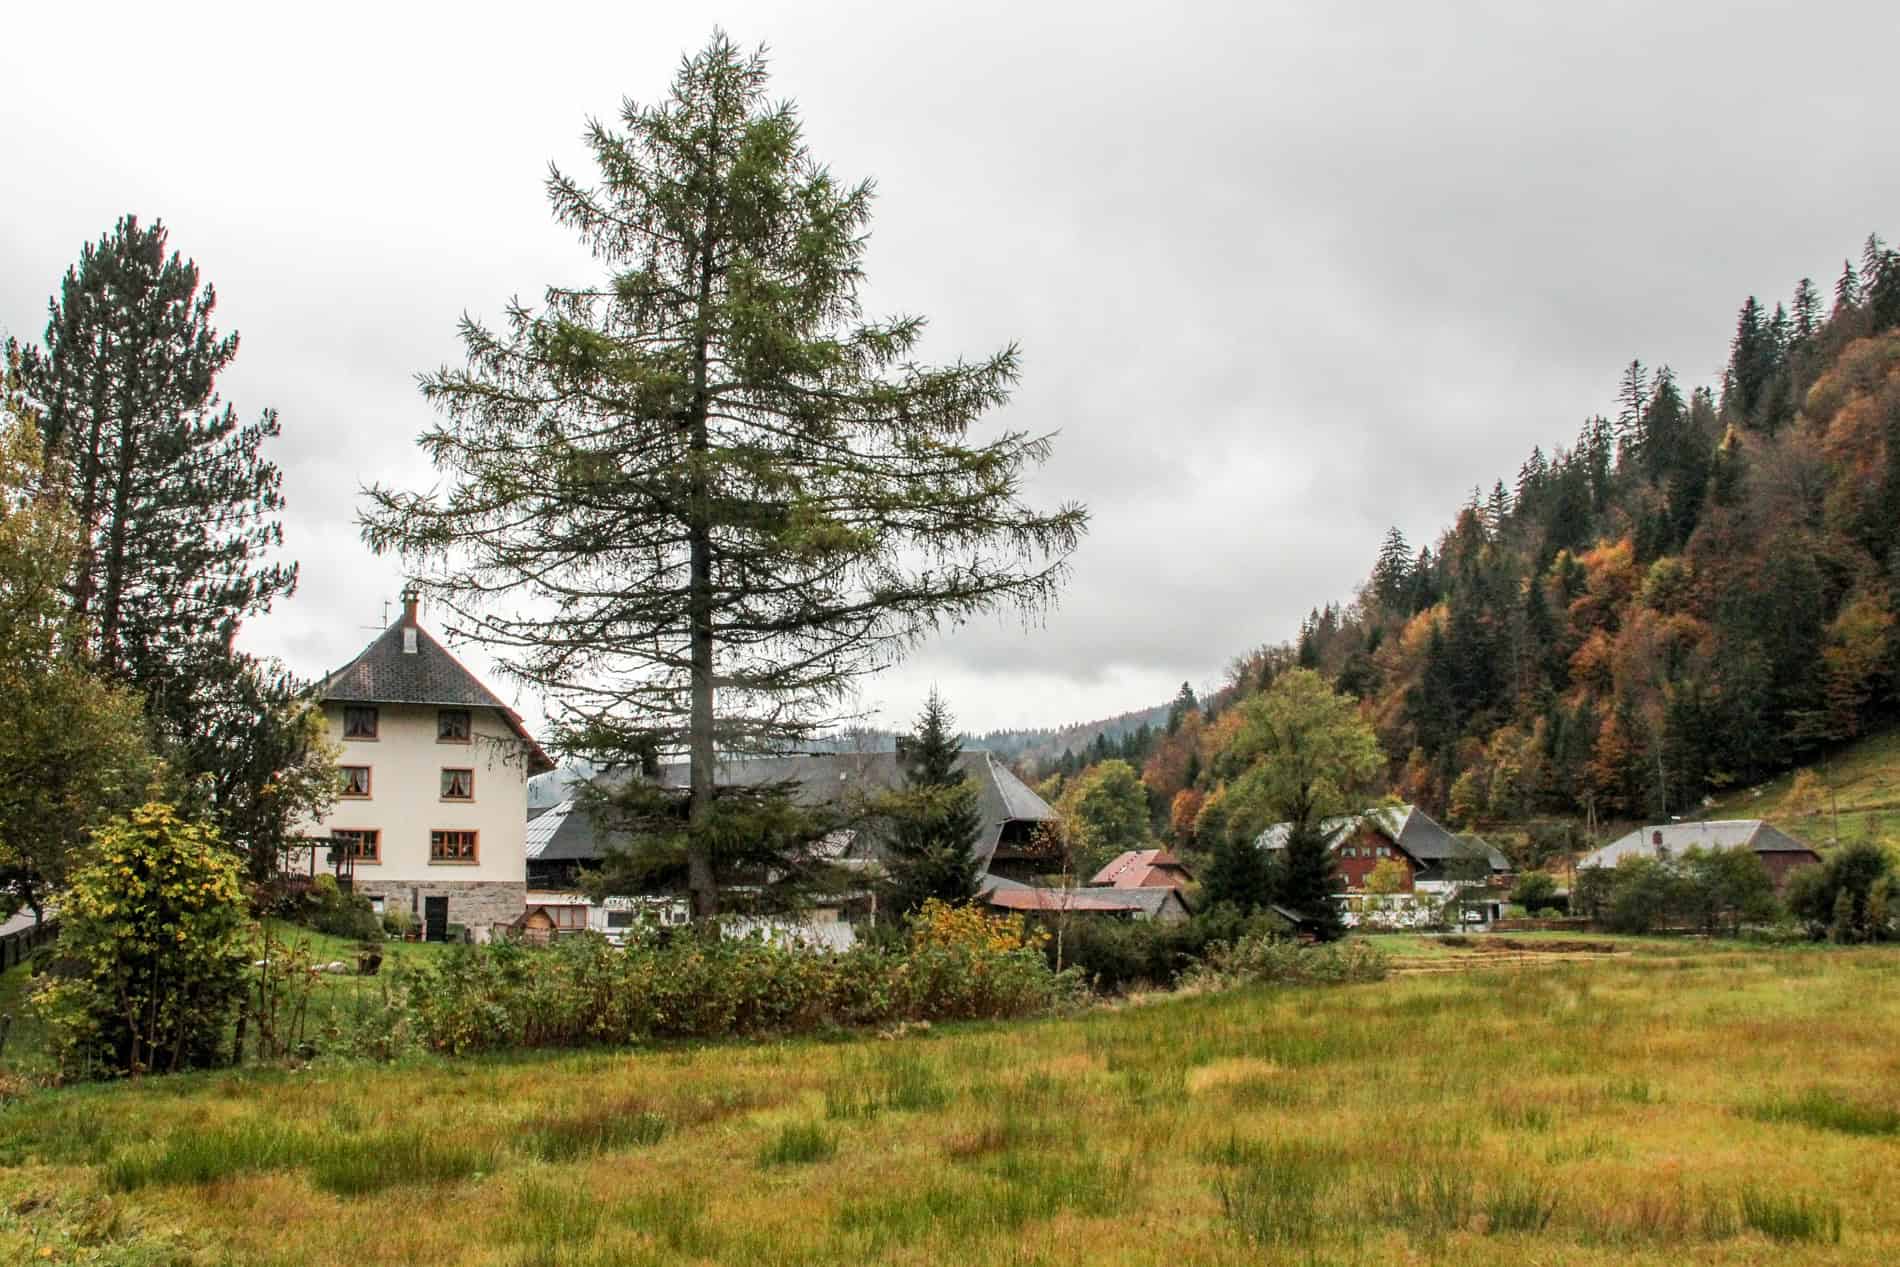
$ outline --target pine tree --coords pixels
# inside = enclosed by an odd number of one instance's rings
[[[1834,317],[1838,318],[1858,305],[1860,301],[1860,284],[1858,275],[1851,260],[1844,260],[1842,272],[1835,285],[1835,304],[1833,312]]]
[[[263,562],[266,552],[281,544],[281,472],[261,451],[281,430],[274,410],[245,427],[217,395],[215,381],[239,349],[237,335],[220,336],[211,323],[217,297],[193,263],[167,251],[167,230],[126,215],[68,271],[50,308],[44,349],[27,349],[22,360],[23,382],[44,408],[45,442],[69,473],[69,497],[83,528],[71,596],[74,612],[90,631],[94,656],[104,671],[140,690],[163,730],[190,731],[194,696],[224,669],[224,649],[240,622],[295,588],[296,566]]]
[[[1515,501],[1518,508],[1533,507],[1538,501],[1549,475],[1548,463],[1539,446],[1534,445],[1530,456],[1519,469]]]
[[[1600,511],[1608,505],[1614,454],[1614,427],[1608,419],[1599,415],[1587,420],[1580,434],[1576,456],[1583,464],[1590,496],[1590,508]]]
[[[1429,547],[1421,547],[1410,574],[1410,586],[1411,596],[1409,606],[1411,612],[1424,611],[1436,603],[1439,597],[1438,579],[1435,572],[1434,558]]]
[[[1873,279],[1864,285],[1868,313],[1874,330],[1882,330],[1900,324],[1900,252],[1885,250]]]
[[[1878,284],[1891,254],[1880,237],[1871,231],[1864,242],[1859,277],[1862,296],[1870,295]]]
[[[1751,295],[1740,310],[1725,379],[1723,408],[1746,423],[1759,425],[1763,420],[1769,400],[1769,389],[1779,366],[1779,351],[1772,320],[1764,316],[1757,300]]]
[[[1190,684],[1184,680],[1170,706],[1166,726],[1166,733],[1171,736],[1177,733],[1188,715],[1199,711],[1199,702]]]
[[[1345,924],[1333,896],[1341,889],[1335,856],[1324,831],[1316,824],[1296,824],[1290,828],[1274,883],[1277,902],[1306,917],[1306,926],[1321,941],[1334,941],[1345,934]]]
[[[1500,478],[1495,482],[1486,507],[1485,514],[1487,527],[1494,537],[1500,534],[1512,510],[1511,496]]]
[[[1642,449],[1644,440],[1642,425],[1648,407],[1650,390],[1648,374],[1640,360],[1633,359],[1624,370],[1618,389],[1619,412],[1616,425],[1616,438],[1620,448],[1632,462]]]
[[[1253,914],[1275,901],[1274,870],[1267,855],[1248,834],[1228,830],[1222,823],[1216,837],[1211,843],[1211,859],[1202,880],[1202,896],[1207,905],[1229,905],[1244,914]]]
[[[1797,284],[1793,299],[1793,328],[1795,339],[1805,341],[1818,330],[1821,320],[1821,302],[1819,294],[1810,278],[1803,277]]]
[[[1664,480],[1676,462],[1680,460],[1686,425],[1685,405],[1671,369],[1664,365],[1657,370],[1640,428],[1643,439],[1641,451],[1643,471],[1651,481]]]
[[[1405,606],[1409,593],[1410,574],[1413,561],[1409,546],[1402,531],[1395,525],[1389,528],[1383,540],[1372,574],[1372,588],[1381,605],[1390,610],[1398,610]]]
[[[909,913],[931,897],[954,904],[974,898],[980,876],[975,844],[982,825],[976,785],[960,770],[962,739],[954,732],[954,721],[937,690],[932,689],[913,733],[898,738],[897,759],[905,774],[905,789],[883,803],[891,826],[886,843],[889,901],[900,912]]]
[[[720,34],[686,61],[661,104],[623,109],[621,131],[595,123],[587,137],[601,182],[592,188],[556,170],[547,183],[553,211],[609,270],[601,280],[549,291],[544,308],[510,307],[506,333],[463,322],[469,368],[428,375],[423,389],[445,417],[422,440],[450,487],[426,494],[374,488],[365,532],[373,548],[401,554],[463,631],[495,652],[503,673],[550,696],[561,747],[612,764],[648,747],[686,754],[690,771],[684,852],[696,913],[711,916],[719,906],[718,848],[733,835],[717,821],[714,769],[719,753],[768,751],[823,730],[857,683],[941,625],[1009,606],[1031,614],[1052,604],[1088,516],[1077,504],[1042,513],[1021,500],[1025,475],[1050,454],[1050,438],[1012,431],[975,443],[969,428],[1007,398],[1020,366],[1016,348],[938,369],[914,364],[922,319],[861,322],[859,297],[872,188],[839,183],[806,149],[794,106],[769,102],[766,61]]]

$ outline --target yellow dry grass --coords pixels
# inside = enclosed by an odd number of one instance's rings
[[[1798,950],[1606,961],[1390,980],[1373,985],[1205,995],[1027,1025],[946,1027],[899,1040],[809,1041],[208,1075],[29,1095],[0,1113],[0,1261],[341,1265],[908,1264],[1875,1263],[1900,1261],[1900,1132],[1886,1124],[1900,1105],[1900,950]]]

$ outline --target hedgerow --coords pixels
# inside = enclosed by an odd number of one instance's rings
[[[880,1026],[904,1021],[1015,1018],[1050,1011],[1073,993],[1074,978],[1053,973],[1031,946],[998,949],[990,930],[970,936],[916,936],[905,949],[861,946],[841,953],[780,946],[764,940],[685,935],[665,944],[639,942],[621,949],[596,936],[564,939],[544,948],[501,942],[455,949],[415,972],[409,984],[406,1007],[424,1045],[448,1055],[503,1048],[553,1048],[629,1044],[664,1038],[715,1038],[808,1032],[843,1026]]]

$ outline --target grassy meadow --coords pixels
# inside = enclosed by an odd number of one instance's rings
[[[1801,770],[1791,771],[1761,785],[1721,795],[1705,816],[1713,818],[1767,818],[1818,848],[1834,842],[1837,810],[1841,841],[1900,837],[1900,729],[1870,736],[1845,746],[1827,758],[1804,766],[1821,782],[1823,804],[1818,808],[1793,803],[1794,782]]]
[[[0,1107],[0,1260],[113,1264],[618,1264],[1511,1263],[1877,1263],[1900,1257],[1900,950],[1753,950],[1645,942],[1610,960],[1393,978],[1376,984],[1176,997],[1103,1008],[1070,1019],[792,1042],[233,1072],[25,1094]]]

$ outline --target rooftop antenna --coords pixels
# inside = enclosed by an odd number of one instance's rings
[[[382,600],[382,624],[374,626],[363,626],[358,628],[368,631],[380,632],[388,628],[388,610],[391,602],[386,598]]]

